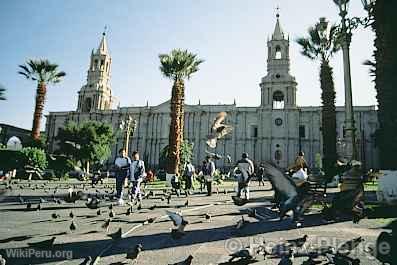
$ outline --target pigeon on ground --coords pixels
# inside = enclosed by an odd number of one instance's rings
[[[245,220],[243,215],[239,221],[238,221],[236,225],[236,229],[238,229],[238,230],[243,228],[243,227],[249,222]]]
[[[99,208],[97,211],[97,215],[100,216],[101,214],[101,210]]]
[[[189,201],[187,199],[184,205],[186,207],[190,206],[189,205]]]
[[[41,206],[40,202],[37,206],[36,210],[39,211],[41,210]]]
[[[141,210],[142,209],[142,205],[140,203],[137,208],[137,210]]]
[[[140,253],[141,252],[143,251],[143,247],[142,244],[137,244],[135,247],[127,251],[126,255],[126,259],[132,260],[134,261],[135,259],[135,261],[137,260]]]
[[[340,254],[345,255],[349,255],[351,251],[357,247],[360,243],[364,241],[365,240],[361,237],[358,237],[351,240],[347,241],[340,246],[337,250],[337,253]]]
[[[255,257],[259,252],[255,247],[249,246],[229,255],[230,256],[229,263],[233,262],[235,259],[246,260],[251,260],[255,258]]]
[[[75,231],[77,227],[76,226],[73,220],[72,221],[69,227],[71,231]]]
[[[157,206],[155,204],[151,206],[150,205],[149,210],[154,210]]]
[[[115,214],[113,210],[112,209],[109,213],[109,217],[112,218],[114,218]]]
[[[73,219],[74,217],[74,215],[72,211],[69,213],[69,217]]]
[[[113,209],[113,205],[111,203],[108,208],[110,209],[108,210],[112,210]]]
[[[327,258],[329,263],[326,264],[343,265],[358,265],[360,264],[360,260],[358,259],[352,258],[346,255],[340,254],[339,253],[333,254],[330,253],[329,255],[327,252],[326,257]]]
[[[279,263],[277,264],[280,265],[293,265],[292,258],[293,260],[293,253],[292,249],[290,249],[287,255],[282,256]]]
[[[184,260],[173,264],[168,264],[171,265],[191,265],[192,263],[193,257],[194,256],[190,255]]]
[[[287,240],[286,242],[292,246],[295,247],[301,248],[306,242],[308,236],[307,235],[303,235],[305,236],[299,238]]]
[[[45,249],[52,248],[54,244],[56,237],[52,237],[51,239],[38,242],[30,243],[28,243],[29,246],[33,248],[38,248]]]
[[[257,213],[256,209],[248,209],[248,216],[252,218],[256,218],[257,217]]]
[[[169,217],[173,222],[174,226],[178,227],[177,228],[171,230],[171,234],[172,238],[177,239],[178,239],[185,235],[185,231],[184,230],[187,224],[188,224],[188,220],[187,222],[182,215],[183,214],[178,212],[178,213],[167,211],[166,212]]]
[[[148,223],[152,223],[158,218],[154,217],[150,217],[152,218],[148,218],[145,222],[146,223],[147,222]]]
[[[126,212],[126,216],[129,216],[133,211],[133,210],[132,206],[128,208]]]
[[[32,204],[31,203],[27,203],[26,208],[26,209],[30,210],[32,206]]]
[[[169,193],[167,197],[167,203],[169,206],[171,199],[171,193]]]
[[[87,256],[89,257],[86,257],[82,263],[79,264],[81,265],[91,265],[92,261],[92,260],[91,256]]]
[[[114,240],[118,240],[122,238],[122,230],[120,227],[115,233],[109,234],[107,235],[110,237]]]
[[[54,219],[56,219],[60,217],[60,215],[56,213],[52,213],[51,217]]]
[[[107,231],[108,231],[110,225],[111,219],[107,219],[101,227]]]
[[[208,135],[208,140],[206,141],[207,145],[211,148],[216,148],[217,144],[217,140],[221,139],[232,131],[232,126],[228,125],[227,125],[223,123],[228,113],[224,112],[220,112],[216,117],[211,128],[211,133],[212,134]]]
[[[211,214],[207,213],[205,215],[205,219],[209,222],[211,222],[212,218]]]
[[[97,209],[99,207],[100,201],[101,200],[99,200],[94,197],[95,198],[89,198],[87,202],[86,203],[87,208],[92,209]]]

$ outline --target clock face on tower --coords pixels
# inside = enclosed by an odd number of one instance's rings
[[[276,118],[275,121],[275,125],[280,126],[281,126],[283,122],[281,118]]]

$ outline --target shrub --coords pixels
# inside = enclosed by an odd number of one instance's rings
[[[46,169],[48,164],[44,150],[38,148],[32,147],[26,147],[21,150],[23,157],[24,162],[24,166],[29,166],[42,170]]]

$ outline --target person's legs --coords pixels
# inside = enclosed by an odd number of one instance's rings
[[[245,199],[249,200],[250,195],[249,184],[250,183],[247,183],[244,189],[245,191]]]
[[[211,181],[207,181],[206,183],[207,189],[207,195],[210,196],[212,195],[212,182]]]
[[[119,199],[121,199],[123,195],[123,189],[124,179],[122,175],[121,174],[117,174],[116,177],[116,197]]]
[[[237,197],[241,197],[242,187],[242,183],[240,182],[238,182],[237,193]]]

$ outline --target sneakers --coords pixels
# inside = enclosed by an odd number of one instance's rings
[[[121,197],[118,201],[118,205],[120,206],[124,206],[124,201]]]

